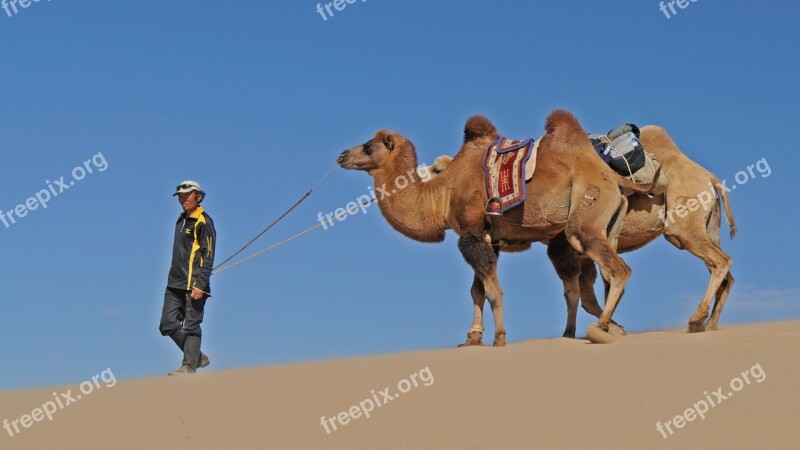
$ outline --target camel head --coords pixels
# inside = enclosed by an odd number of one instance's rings
[[[400,134],[386,130],[382,130],[377,132],[372,139],[363,144],[352,147],[342,152],[337,159],[337,163],[344,169],[357,170],[361,170],[369,172],[389,165],[404,153],[399,150],[402,148],[410,147],[413,153],[413,144]]]
[[[453,157],[449,155],[441,155],[436,158],[432,167],[432,172],[435,177],[442,172],[450,163],[453,159]]]
[[[425,181],[429,181],[435,178],[444,171],[453,159],[453,157],[449,155],[441,155],[435,159],[433,165],[429,166],[423,166],[418,168],[418,172],[421,178]]]

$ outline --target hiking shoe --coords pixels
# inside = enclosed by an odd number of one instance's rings
[[[189,365],[183,365],[178,369],[167,374],[170,376],[173,376],[189,374],[193,374],[196,372],[194,368],[193,370]]]
[[[206,354],[202,353],[201,352],[200,359],[198,366],[198,369],[207,367],[210,363],[210,359],[209,358]]]

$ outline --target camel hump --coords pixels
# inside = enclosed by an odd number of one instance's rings
[[[464,130],[464,143],[483,137],[499,135],[496,128],[488,118],[482,115],[474,115],[467,120]]]
[[[662,127],[657,125],[646,125],[642,127],[640,131],[645,129],[649,132],[655,134],[657,134],[668,135],[665,128]]]
[[[657,140],[661,142],[665,142],[674,143],[671,138],[666,129],[660,126],[654,125],[646,125],[641,128],[640,132],[645,133],[650,140]]]
[[[569,134],[576,133],[585,134],[580,124],[573,114],[565,110],[557,109],[550,113],[547,119],[545,128],[546,134],[554,134],[557,129],[562,130]]]

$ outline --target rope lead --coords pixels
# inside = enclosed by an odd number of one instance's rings
[[[334,164],[307,192],[288,209],[252,239],[246,244],[229,257],[212,269],[212,274],[219,273],[252,258],[285,242],[287,242],[320,226],[320,224],[308,229],[269,248],[230,265],[220,270],[220,268],[230,261],[251,245],[291,212],[311,195],[311,194],[332,171],[338,164]]]

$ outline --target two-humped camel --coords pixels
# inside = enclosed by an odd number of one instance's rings
[[[668,181],[666,192],[651,198],[635,194],[628,197],[628,210],[619,233],[617,251],[623,253],[641,248],[661,235],[678,249],[685,249],[704,261],[710,273],[708,287],[696,311],[689,320],[689,332],[717,329],[719,318],[734,281],[730,271],[732,260],[720,247],[721,202],[730,226],[730,237],[734,236],[737,229],[725,188],[715,175],[690,159],[681,151],[663,128],[651,125],[641,128],[640,140],[647,151],[653,154],[661,164],[662,173]],[[548,255],[564,285],[564,294],[567,304],[567,320],[564,337],[575,337],[578,300],[585,310],[598,318],[602,312],[593,289],[597,274],[593,260],[578,254],[567,241],[565,235],[559,234],[548,243]],[[449,155],[440,155],[436,160],[433,176],[437,176],[445,170],[452,159]],[[501,251],[526,251],[530,246],[501,246]],[[709,318],[712,296],[714,301]]]
[[[485,213],[487,198],[482,162],[486,148],[500,136],[487,117],[473,116],[465,125],[463,146],[444,172],[430,182],[422,183],[417,172],[417,157],[413,143],[400,134],[386,130],[379,131],[367,142],[344,151],[337,160],[342,168],[366,171],[373,177],[382,214],[392,227],[409,238],[423,242],[442,242],[448,227],[459,235],[458,249],[475,272],[471,293],[474,305],[474,318],[464,345],[482,344],[484,302],[488,298],[494,317],[495,331],[494,346],[505,346],[506,334],[503,318],[503,294],[497,275],[498,242],[522,244],[549,240],[563,232],[568,243],[598,264],[609,283],[609,293],[596,328],[607,332],[617,302],[631,273],[630,269],[616,253],[608,239],[615,240],[629,204],[618,188],[626,187],[637,192],[648,191],[619,176],[597,157],[584,131],[571,113],[558,110],[549,115],[540,144],[536,171],[527,189],[527,199],[523,204],[506,212],[503,216],[488,218]]]
[[[635,195],[628,197],[629,205],[618,240],[617,251],[623,253],[638,249],[651,242],[661,235],[678,249],[686,250],[705,262],[710,274],[708,286],[696,310],[688,321],[688,331],[693,332],[717,329],[719,318],[734,282],[730,270],[733,260],[720,247],[721,203],[730,226],[730,237],[734,236],[737,229],[725,188],[715,175],[690,159],[681,151],[663,128],[655,126],[646,126],[641,129],[640,140],[645,149],[657,158],[668,181],[665,193],[652,198]],[[574,337],[576,313],[579,298],[584,309],[595,317],[602,314],[594,290],[596,271],[593,262],[577,254],[566,241],[563,235],[552,240],[548,247],[548,255],[564,285],[564,294],[567,301],[568,317],[565,335]],[[574,262],[577,257],[580,261],[577,267]]]

